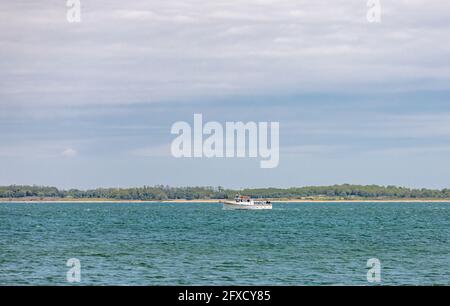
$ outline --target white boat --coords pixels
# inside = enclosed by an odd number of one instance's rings
[[[247,196],[243,196],[237,195],[236,196],[233,200],[225,200],[219,201],[224,204],[223,205],[223,209],[234,209],[232,210],[238,209],[255,210],[268,209],[272,209],[272,205],[270,201],[256,201]]]

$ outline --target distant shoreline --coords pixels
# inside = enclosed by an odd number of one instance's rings
[[[419,189],[412,189],[404,187],[371,185],[360,185],[343,184],[328,186],[312,186],[281,188],[272,187],[234,190],[221,187],[204,186],[190,187],[173,187],[160,185],[150,186],[119,188],[100,188],[83,190],[75,189],[60,189],[50,186],[26,185],[18,185],[0,186],[0,202],[60,202],[95,203],[105,202],[118,203],[124,202],[147,203],[157,202],[184,203],[198,202],[203,203],[214,203],[224,198],[232,199],[238,194],[249,196],[255,199],[289,203],[318,202],[419,202],[450,202],[450,189],[446,188],[437,190],[423,188]]]
[[[74,199],[48,199],[44,200],[26,199],[7,199],[5,200],[1,199],[0,204],[13,203],[22,203],[26,204],[37,203],[110,203],[174,203],[182,204],[195,203],[203,203],[207,204],[218,203],[222,200],[219,199],[210,199],[188,200],[181,199],[171,200],[132,200],[100,199],[96,200]],[[267,199],[274,203],[450,203],[450,199],[394,199],[390,200],[384,199],[382,200],[378,199],[362,199],[348,200],[322,199],[318,200],[310,199],[289,199],[285,200],[281,199]]]

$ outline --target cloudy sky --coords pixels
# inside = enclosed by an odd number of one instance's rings
[[[81,23],[68,23],[66,0],[19,1],[0,0],[0,184],[33,184],[83,188],[106,186],[175,185],[221,185],[227,187],[301,186],[346,183],[397,185],[412,187],[450,187],[450,2],[446,0],[381,0],[381,23],[369,23],[366,16],[368,9],[366,0],[221,0],[209,1],[191,0],[149,1],[81,0]],[[274,169],[259,169],[259,159],[176,159],[171,156],[169,146],[174,137],[170,132],[171,125],[178,120],[193,122],[193,113],[202,113],[205,121],[280,121],[280,165]]]

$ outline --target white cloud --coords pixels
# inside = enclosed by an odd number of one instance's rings
[[[50,158],[51,159],[61,157],[74,157],[78,155],[78,153],[76,150],[69,147],[64,148],[62,145],[52,141],[27,141],[26,143],[18,142],[20,143],[9,144],[0,146],[0,157],[5,158],[19,158],[32,159],[30,160],[43,158],[46,159]]]
[[[63,151],[62,151],[61,155],[65,157],[74,157],[78,155],[78,152],[75,150],[71,148],[67,148]]]

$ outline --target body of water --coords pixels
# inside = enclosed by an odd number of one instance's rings
[[[187,204],[147,203],[0,203],[0,285],[34,284],[39,285],[66,285],[67,259],[76,258],[81,261],[81,284],[145,285],[367,285],[367,259],[376,258],[381,262],[381,284],[450,285],[450,203],[299,203],[273,204],[273,210],[261,211],[223,211],[220,204],[191,203]]]

